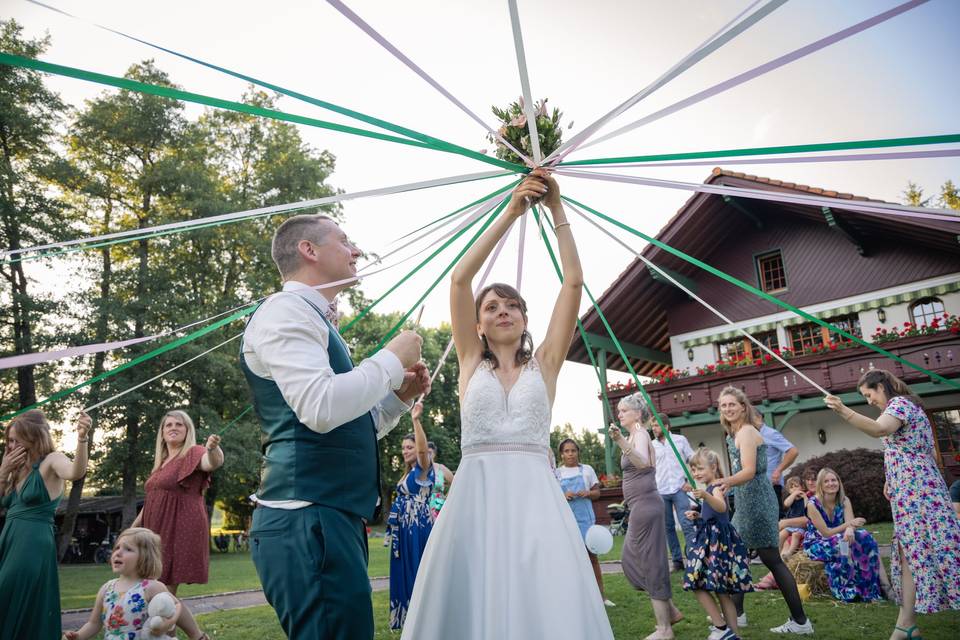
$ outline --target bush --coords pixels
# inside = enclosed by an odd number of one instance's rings
[[[809,469],[817,472],[824,467],[832,468],[839,475],[846,493],[852,503],[855,515],[866,519],[867,523],[892,521],[892,516],[889,503],[883,495],[883,486],[885,479],[883,454],[881,450],[860,448],[852,450],[842,450],[829,453],[794,466],[789,477],[796,476],[802,478],[804,473]]]

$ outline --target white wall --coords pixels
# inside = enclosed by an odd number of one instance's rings
[[[883,308],[887,319],[883,324],[878,321],[876,309],[859,312],[862,333],[865,338],[871,337],[878,327],[884,327],[889,330],[893,328],[902,328],[905,322],[912,322],[912,318],[909,313],[909,308],[912,303],[904,303]],[[945,312],[960,316],[960,291],[937,296],[943,302]]]

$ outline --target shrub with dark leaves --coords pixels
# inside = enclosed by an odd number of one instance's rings
[[[852,450],[839,450],[808,460],[793,467],[788,477],[802,477],[809,468],[815,473],[825,467],[832,468],[840,476],[844,489],[852,504],[856,516],[865,518],[868,523],[890,521],[892,517],[889,503],[883,495],[883,485],[885,480],[883,454],[881,450],[860,448]]]

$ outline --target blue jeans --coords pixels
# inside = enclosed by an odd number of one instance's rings
[[[668,545],[673,562],[683,562],[686,555],[686,549],[694,538],[694,529],[693,522],[686,518],[685,512],[691,508],[689,498],[681,489],[672,494],[661,494],[665,507],[665,526]],[[685,539],[685,548],[682,554],[674,523],[674,507],[676,511],[676,518],[679,522]]]

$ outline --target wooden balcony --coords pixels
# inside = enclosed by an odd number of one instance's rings
[[[759,366],[750,365],[704,376],[692,376],[664,383],[650,384],[646,388],[658,410],[673,417],[705,412],[714,412],[719,392],[728,385],[739,387],[759,405],[762,400],[769,402],[789,400],[821,395],[812,385],[777,361]],[[865,347],[856,347],[791,358],[789,362],[797,369],[826,389],[838,394],[853,391],[861,374],[872,368],[887,369],[909,384],[929,382],[929,377]],[[948,378],[960,376],[960,335],[944,331],[934,334],[904,338],[880,346],[902,358]],[[637,389],[610,389],[608,395],[612,404]]]

